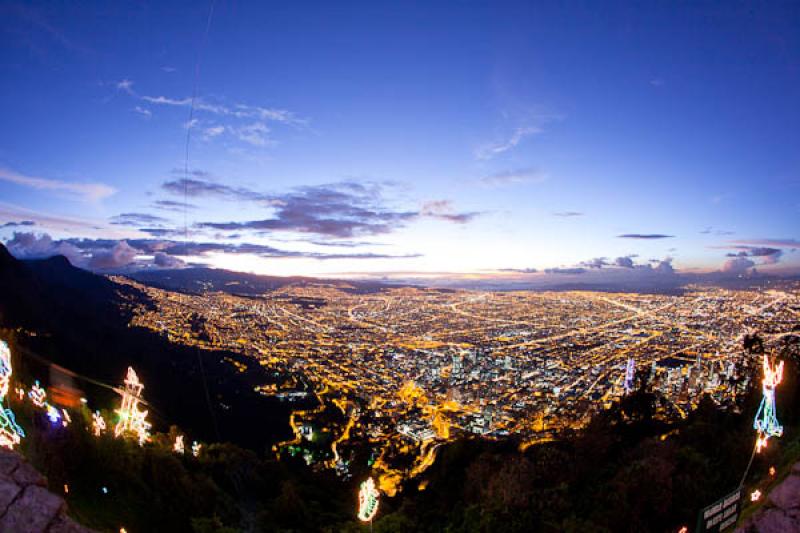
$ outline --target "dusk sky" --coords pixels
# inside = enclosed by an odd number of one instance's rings
[[[180,266],[184,261],[268,274],[437,273],[505,274],[577,269],[611,271],[725,270],[729,272],[800,272],[800,42],[800,5],[796,2],[639,2],[625,6],[608,2],[250,2],[218,0],[209,21],[208,2],[0,3],[0,237],[19,258],[65,253],[75,264],[96,270]],[[184,172],[187,127],[190,131],[188,175]],[[188,119],[196,79],[194,121]]]

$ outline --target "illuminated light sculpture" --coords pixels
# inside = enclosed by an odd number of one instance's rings
[[[24,399],[25,391],[26,390],[22,387],[17,387],[15,390],[18,397],[20,401]]]
[[[375,486],[374,480],[370,477],[365,481],[360,484],[359,495],[358,519],[364,522],[371,522],[377,513],[379,504],[379,499],[380,493]]]
[[[769,469],[769,475],[773,477],[775,476],[776,472],[776,470],[774,466],[771,466]]]
[[[194,457],[198,457],[201,450],[202,449],[202,445],[196,441],[194,441],[192,445],[192,453]]]
[[[54,407],[48,403],[46,406],[47,415],[53,425],[61,420],[61,416],[58,410]]]
[[[93,432],[96,437],[99,437],[106,429],[106,425],[105,421],[99,411],[95,411],[92,416],[93,422]]]
[[[630,393],[633,387],[634,376],[635,372],[635,362],[633,358],[628,358],[624,382],[624,391],[626,395]]]
[[[770,437],[780,437],[783,433],[783,428],[779,423],[776,417],[775,408],[775,389],[782,379],[783,365],[783,360],[773,369],[766,354],[764,354],[763,361],[762,400],[755,418],[753,427],[758,433],[756,444],[756,451],[760,452],[763,448],[767,446],[767,442]]]
[[[141,400],[141,393],[144,387],[132,367],[128,367],[127,375],[125,381],[125,389],[122,393],[122,405],[117,412],[121,418],[115,427],[115,436],[118,437],[128,432],[136,433],[140,446],[149,439],[149,430],[151,425],[146,419],[148,411],[139,411],[139,403]]]
[[[762,495],[761,491],[757,489],[751,493],[750,498],[752,502],[758,501]]]
[[[28,395],[34,405],[41,408],[45,406],[46,400],[46,392],[40,385],[39,381],[37,379],[28,394]]]
[[[184,436],[182,435],[177,435],[173,447],[173,451],[180,454],[184,454],[185,453],[184,444]]]
[[[25,436],[23,431],[20,426],[16,423],[14,414],[10,408],[2,408],[9,386],[10,378],[13,371],[11,363],[11,355],[8,346],[4,341],[0,341],[0,446],[11,449],[21,441],[21,438]]]

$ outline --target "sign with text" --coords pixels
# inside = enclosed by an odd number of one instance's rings
[[[721,532],[730,527],[735,525],[738,519],[741,505],[742,488],[738,489],[725,496],[716,502],[702,509],[699,514],[696,530],[697,533],[715,532]]]

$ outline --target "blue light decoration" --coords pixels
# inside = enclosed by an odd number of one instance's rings
[[[775,389],[782,379],[783,365],[783,360],[773,369],[766,354],[763,355],[763,372],[762,389],[763,397],[755,418],[753,427],[758,433],[756,444],[756,452],[759,452],[767,446],[767,442],[770,437],[780,437],[783,433],[783,428],[779,423],[776,417],[775,400]]]
[[[21,427],[16,423],[14,414],[10,408],[4,408],[6,394],[8,393],[10,378],[13,371],[11,363],[11,355],[10,350],[6,342],[0,340],[0,446],[12,449],[18,444],[25,435]]]
[[[46,406],[47,410],[47,415],[51,423],[56,424],[61,420],[61,415],[57,409],[48,403]]]

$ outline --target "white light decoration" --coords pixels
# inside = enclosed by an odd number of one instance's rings
[[[379,504],[379,499],[380,493],[375,486],[374,479],[371,477],[361,483],[359,491],[359,503],[357,517],[364,522],[371,522],[377,513]]]
[[[142,445],[149,440],[149,430],[151,425],[146,419],[148,411],[139,411],[139,403],[141,400],[141,393],[144,387],[132,367],[128,367],[127,375],[125,381],[125,390],[121,392],[122,398],[122,403],[120,409],[116,411],[119,415],[120,419],[115,428],[115,436],[118,437],[128,432],[136,434],[140,445]]]
[[[25,436],[23,431],[20,426],[16,423],[14,414],[11,409],[2,407],[5,402],[5,398],[9,388],[10,378],[13,372],[11,361],[11,354],[7,344],[3,341],[0,341],[0,446],[11,449],[21,441],[21,438]]]
[[[750,498],[752,502],[758,501],[762,495],[761,491],[757,489],[751,493]]]
[[[40,385],[39,381],[37,379],[28,394],[28,395],[34,405],[40,408],[45,407],[46,401],[46,392]]]
[[[758,433],[756,444],[756,451],[759,452],[767,446],[768,439],[771,437],[780,437],[783,433],[783,428],[779,423],[776,417],[775,408],[775,389],[782,379],[783,365],[783,360],[773,369],[766,354],[764,354],[763,359],[762,400],[754,421],[753,427]]]
[[[202,445],[196,441],[194,441],[192,445],[192,453],[194,457],[198,457],[201,450],[202,449]]]
[[[93,422],[93,432],[96,437],[99,437],[106,429],[106,425],[105,421],[99,411],[95,411],[92,416]]]
[[[182,435],[177,435],[173,447],[173,451],[182,455],[185,453],[184,444],[184,436]]]

